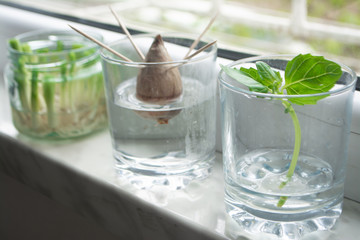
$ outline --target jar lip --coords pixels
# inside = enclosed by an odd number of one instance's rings
[[[15,36],[7,40],[7,49],[9,53],[25,55],[30,56],[43,56],[62,55],[66,55],[72,52],[74,53],[86,51],[90,49],[98,49],[99,47],[98,45],[79,34],[73,31],[69,30],[36,30],[34,31],[26,32]],[[11,47],[9,43],[9,40],[14,38],[18,40],[22,43],[26,43],[30,41],[36,41],[45,40],[55,42],[62,39],[62,37],[66,37],[66,39],[71,40],[71,38],[80,42],[87,42],[82,47],[74,49],[69,49],[63,50],[56,52],[43,52],[45,53],[33,52],[30,53],[19,51]],[[103,37],[100,33],[90,32],[87,31],[88,34],[100,41],[102,41]],[[38,38],[36,36],[42,36]]]
[[[341,67],[343,72],[347,72],[351,77],[351,81],[345,84],[338,88],[332,88],[332,90],[326,92],[313,94],[305,94],[297,95],[281,94],[263,93],[251,91],[241,87],[235,86],[223,77],[227,74],[221,69],[218,75],[219,83],[227,88],[231,89],[233,91],[264,98],[290,99],[297,98],[308,98],[312,97],[337,94],[345,91],[350,88],[354,87],[357,80],[357,76],[355,72],[349,67],[343,64],[333,60],[330,60],[336,63]],[[280,60],[290,60],[298,54],[276,54],[274,55],[262,55],[241,59],[230,63],[225,66],[230,67],[234,67],[244,63],[253,63],[257,61],[269,59]],[[232,78],[234,81],[237,81]],[[241,83],[238,84],[241,85]]]
[[[101,57],[107,61],[117,64],[125,65],[127,66],[142,67],[158,65],[165,65],[174,66],[183,65],[187,63],[191,63],[203,60],[217,54],[217,44],[215,43],[206,50],[194,57],[189,59],[183,59],[164,62],[147,62],[143,61],[135,62],[129,62],[121,59],[117,57],[116,58],[112,57],[109,53],[104,53],[108,50],[104,49],[101,49],[100,52]],[[175,38],[191,40],[193,42],[198,36],[191,34],[187,34],[175,32],[169,32],[167,33],[162,33],[160,34],[162,38]],[[159,34],[151,33],[147,33],[145,34],[141,34],[133,35],[132,37],[134,40],[142,38],[154,38]],[[128,37],[124,37],[120,39],[109,43],[108,46],[112,47],[119,44],[124,41],[129,41]],[[211,43],[213,40],[207,37],[204,37],[199,41],[207,43]],[[175,44],[181,46],[180,44],[174,43]],[[150,48],[151,43],[148,47]],[[195,51],[193,49],[192,53]]]

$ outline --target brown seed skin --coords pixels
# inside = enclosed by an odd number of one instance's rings
[[[137,98],[140,100],[151,103],[162,104],[167,102],[171,100],[174,100],[180,96],[182,92],[182,85],[181,76],[179,71],[177,67],[175,67],[159,64],[161,65],[148,66],[140,70],[137,77],[136,94]],[[160,35],[157,35],[148,52],[145,59],[146,62],[171,62],[172,60],[167,51],[165,47],[162,39]]]
[[[181,110],[173,110],[171,111],[136,111],[137,114],[145,118],[152,119],[156,120],[159,124],[168,124],[169,119],[170,119],[175,116],[181,112]]]
[[[137,77],[136,92],[136,97],[140,100],[148,103],[159,104],[166,104],[180,97],[182,93],[182,84],[180,72],[177,67],[159,64],[154,64],[154,66],[148,66],[140,70]],[[148,62],[171,62],[172,60],[165,47],[162,39],[160,35],[157,35],[152,44],[146,56],[145,61]],[[172,111],[156,111],[152,112],[140,111],[136,112],[143,117],[157,120],[159,124],[167,124],[169,119],[178,114],[182,110],[176,110]]]

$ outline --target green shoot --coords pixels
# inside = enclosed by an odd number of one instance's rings
[[[328,92],[335,84],[342,75],[341,66],[320,56],[313,56],[310,54],[300,54],[288,62],[285,71],[285,81],[282,80],[279,72],[273,70],[270,66],[263,62],[256,62],[256,68],[243,68],[237,69],[224,66],[221,66],[224,72],[247,87],[251,91],[264,93],[281,94],[285,92],[289,95],[307,95]],[[294,147],[291,162],[286,177],[286,181],[281,182],[279,186],[280,189],[284,188],[294,175],[301,147],[301,132],[300,123],[296,113],[291,103],[299,105],[311,104],[315,104],[320,100],[328,96],[327,94],[318,96],[291,98],[288,100],[281,100],[287,114],[291,116],[293,122],[295,137]],[[277,206],[281,207],[287,202],[288,196],[282,196],[279,200]],[[284,82],[283,86],[280,85]]]
[[[10,38],[9,43],[12,49],[19,51],[22,51],[20,42],[18,41],[20,40],[13,38],[15,39],[11,39]]]
[[[30,106],[29,102],[30,96],[30,90],[29,92],[30,86],[30,77],[30,73],[26,70],[25,63],[26,62],[24,58],[20,57],[17,62],[17,67],[14,72],[14,79],[16,82],[18,86],[19,97],[23,110],[27,112],[30,111]]]
[[[77,49],[84,47],[84,45],[80,43],[74,43],[71,47],[72,50]]]
[[[28,133],[33,136],[52,137],[74,135],[74,128],[78,133],[87,128],[94,126],[94,121],[99,121],[102,125],[106,122],[103,116],[106,110],[101,101],[104,95],[101,69],[99,67],[99,58],[96,54],[96,49],[80,50],[85,46],[83,42],[77,42],[70,46],[67,42],[59,41],[51,42],[47,45],[40,48],[36,44],[28,43],[23,43],[15,38],[9,40],[9,47],[15,51],[10,51],[10,58],[12,62],[13,80],[19,98],[20,104],[14,105],[13,118],[15,125],[24,133]],[[22,105],[18,110],[14,107],[19,105]]]
[[[31,81],[31,110],[33,127],[35,130],[38,126],[37,115],[39,110],[38,93],[38,73],[35,69],[33,72],[32,70]]]
[[[61,108],[65,109],[66,108],[67,100],[69,100],[69,98],[67,96],[67,64],[64,64],[60,66],[60,75],[62,80],[61,85],[61,100],[60,98],[61,103],[61,105],[60,103]]]
[[[63,51],[64,49],[64,43],[61,41],[59,40],[55,43],[57,43],[56,51]]]
[[[38,54],[45,53],[49,53],[50,49],[49,51],[49,48],[43,48],[36,50],[36,53],[40,53]]]
[[[55,108],[55,86],[54,82],[52,82],[50,77],[46,77],[43,82],[43,92],[47,109],[48,124],[50,128],[55,128],[56,124],[56,120],[55,113],[56,115]]]
[[[70,70],[69,70],[71,75],[72,74],[75,72],[75,66],[76,68],[75,62],[77,59],[76,54],[74,52],[70,52],[68,57],[69,59]]]
[[[26,56],[22,56],[17,59],[17,62],[15,62],[15,66],[17,66],[17,67],[14,72],[14,79],[16,82],[18,86],[19,96],[22,107],[24,111],[30,111],[30,106],[29,102],[30,96],[30,91],[28,91],[30,83],[30,75],[31,75],[25,66],[28,60]],[[21,44],[19,40],[15,38],[9,40],[9,44],[13,49],[18,51],[19,52],[31,53],[31,49],[29,45],[27,44]]]
[[[76,87],[76,83],[75,81],[72,81],[68,82],[68,84],[69,88],[68,89],[70,107],[73,112],[76,113],[74,102],[74,94],[76,97],[78,90]],[[69,61],[68,63],[69,67],[69,71],[68,73],[70,78],[73,79],[75,71],[76,64],[75,63],[76,59],[76,55],[75,53],[71,51],[68,56]],[[77,123],[78,119],[77,114],[75,117],[75,120]]]
[[[22,52],[27,53],[32,53],[32,51],[29,45],[25,43],[26,44],[22,44],[21,46]]]

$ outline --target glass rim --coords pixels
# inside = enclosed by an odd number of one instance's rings
[[[357,80],[357,76],[355,72],[349,67],[343,64],[333,60],[326,58],[324,59],[330,60],[340,65],[340,67],[348,72],[351,76],[351,82],[339,88],[325,92],[313,94],[304,94],[296,95],[282,94],[264,93],[252,91],[239,87],[237,87],[225,80],[222,76],[226,73],[221,69],[218,75],[218,77],[220,84],[236,92],[239,92],[258,97],[269,98],[279,98],[284,99],[284,98],[288,99],[297,98],[306,98],[320,96],[337,94],[347,90],[348,89],[354,87]],[[299,54],[275,54],[273,55],[262,55],[251,57],[240,59],[230,63],[224,66],[230,67],[234,67],[239,65],[243,63],[253,62],[266,59],[282,59],[286,60],[286,59],[290,60]]]
[[[112,63],[119,64],[127,66],[142,67],[158,65],[168,65],[172,66],[183,65],[189,63],[197,62],[210,57],[214,54],[216,54],[217,48],[217,43],[216,43],[209,47],[210,51],[205,54],[201,54],[189,59],[185,59],[169,61],[165,62],[147,62],[143,61],[137,62],[131,62],[118,58],[111,57],[103,52],[109,51],[103,48],[100,51],[101,58]],[[163,38],[167,37],[187,39],[195,41],[198,36],[192,34],[172,32],[165,33],[159,33],[162,37]],[[158,33],[146,33],[144,34],[140,34],[132,35],[132,39],[143,38],[147,38],[151,37],[154,38]],[[130,41],[126,36],[125,37],[107,44],[110,48],[124,41]],[[207,37],[203,37],[200,41],[208,43],[212,42],[212,39]]]
[[[66,55],[72,52],[74,53],[86,51],[92,49],[99,49],[100,47],[95,43],[91,41],[79,34],[74,31],[70,30],[36,30],[28,32],[22,33],[15,36],[7,39],[7,49],[10,54],[19,54],[29,56],[47,56],[58,55],[56,56],[62,55]],[[30,41],[20,41],[23,39],[34,37],[37,35],[44,35],[42,36],[51,35],[58,36],[62,34],[72,37],[76,37],[83,40],[87,43],[84,47],[73,49],[69,49],[56,52],[49,52],[41,53],[33,52],[29,53],[16,50],[12,48],[9,42],[10,39],[18,39],[22,44]],[[87,33],[98,40],[103,40],[103,36],[99,33],[86,31]],[[33,38],[35,39],[31,41],[42,40]],[[48,39],[51,41],[53,40]]]

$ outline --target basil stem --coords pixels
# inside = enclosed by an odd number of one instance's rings
[[[285,108],[285,112],[290,114],[291,117],[293,122],[295,135],[295,140],[293,153],[292,158],[288,172],[286,176],[287,180],[282,182],[281,183],[279,187],[281,189],[286,186],[286,185],[291,179],[295,171],[301,146],[301,129],[299,121],[296,113],[294,109],[290,103],[282,99],[282,103]],[[278,207],[282,207],[285,203],[287,199],[287,197],[285,196],[281,196],[279,200],[277,205]]]

